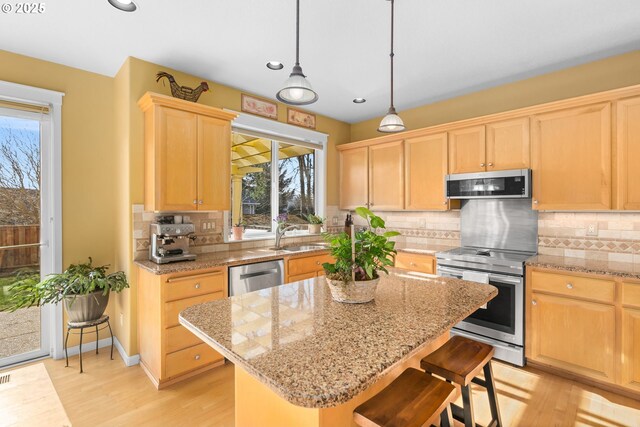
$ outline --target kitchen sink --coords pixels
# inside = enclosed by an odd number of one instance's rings
[[[307,251],[318,250],[329,249],[325,246],[317,245],[302,245],[298,246],[290,246],[284,247],[280,249],[281,250],[285,252],[298,252]],[[277,250],[279,249],[274,248],[270,248],[273,250]]]

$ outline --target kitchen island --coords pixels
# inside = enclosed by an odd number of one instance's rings
[[[373,302],[362,304],[344,304],[333,301],[324,278],[320,277],[190,307],[180,314],[180,323],[235,364],[235,426],[352,426],[352,412],[355,407],[381,390],[408,367],[419,367],[419,360],[448,340],[450,328],[497,295],[497,289],[492,286],[450,278],[430,277],[417,278],[395,269],[391,275],[382,277]]]

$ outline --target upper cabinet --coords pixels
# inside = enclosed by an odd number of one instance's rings
[[[400,210],[404,208],[404,159],[403,140],[349,149],[340,151],[340,208],[350,210],[360,206],[365,206],[380,210]]]
[[[485,125],[453,130],[449,132],[449,173],[453,174],[486,171]]]
[[[531,154],[533,181],[533,209],[550,210],[598,210],[611,208],[611,106],[609,102],[534,115],[532,119],[532,141]]]
[[[465,173],[517,169],[526,169],[530,167],[530,142],[529,117],[523,117],[471,127],[453,130],[449,132],[449,173]]]
[[[220,210],[228,210],[230,205],[231,122],[236,116],[219,109],[148,92],[140,99],[139,104],[145,115],[145,211]]]
[[[616,102],[617,122],[617,198],[616,208],[623,210],[640,210],[640,168],[638,165],[640,158],[640,97],[637,97]]]
[[[406,139],[404,143],[405,149],[405,206],[407,210],[448,210],[449,204],[445,195],[444,177],[447,173],[447,132],[431,135]]]

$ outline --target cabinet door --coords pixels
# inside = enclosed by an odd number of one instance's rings
[[[198,210],[230,210],[231,172],[231,134],[229,121],[203,116],[198,116],[198,171],[197,175],[198,197]]]
[[[532,142],[533,209],[564,210],[599,210],[611,208],[611,108],[609,102],[537,115],[533,117]]]
[[[157,108],[155,156],[156,166],[155,176],[156,184],[155,189],[157,193],[155,199],[156,205],[151,208],[158,211],[179,210],[192,210],[196,209],[197,191],[197,114],[186,112],[164,107]]]
[[[487,171],[518,169],[526,169],[530,168],[530,140],[529,117],[493,123],[486,125],[486,149]]]
[[[366,206],[368,203],[368,191],[369,187],[368,176],[368,147],[362,147],[341,151],[339,155],[340,200],[340,209],[350,210],[360,206]]]
[[[445,195],[444,184],[444,178],[447,173],[447,133],[437,134],[405,140],[405,173],[406,179],[405,186],[406,202],[405,207],[409,210],[447,210],[449,205]]]
[[[622,316],[622,353],[621,357],[622,377],[622,386],[634,388],[640,392],[640,309],[624,308]]]
[[[617,103],[617,190],[617,209],[640,210],[640,169],[637,164],[640,164],[640,97],[624,100]]]
[[[530,356],[535,361],[608,382],[614,382],[614,353],[616,329],[615,324],[615,307],[611,305],[584,301],[570,298],[549,295],[533,292],[531,309]]]
[[[402,210],[404,207],[404,155],[403,140],[369,146],[369,154],[370,158],[369,167],[369,205],[371,209],[380,210]]]
[[[454,174],[460,173],[479,172],[486,170],[485,141],[485,125],[456,130],[449,132],[449,173]]]

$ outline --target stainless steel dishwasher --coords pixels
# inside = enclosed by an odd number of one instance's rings
[[[268,288],[284,284],[284,265],[283,260],[272,261],[242,265],[229,268],[229,296],[240,295],[246,293]]]

